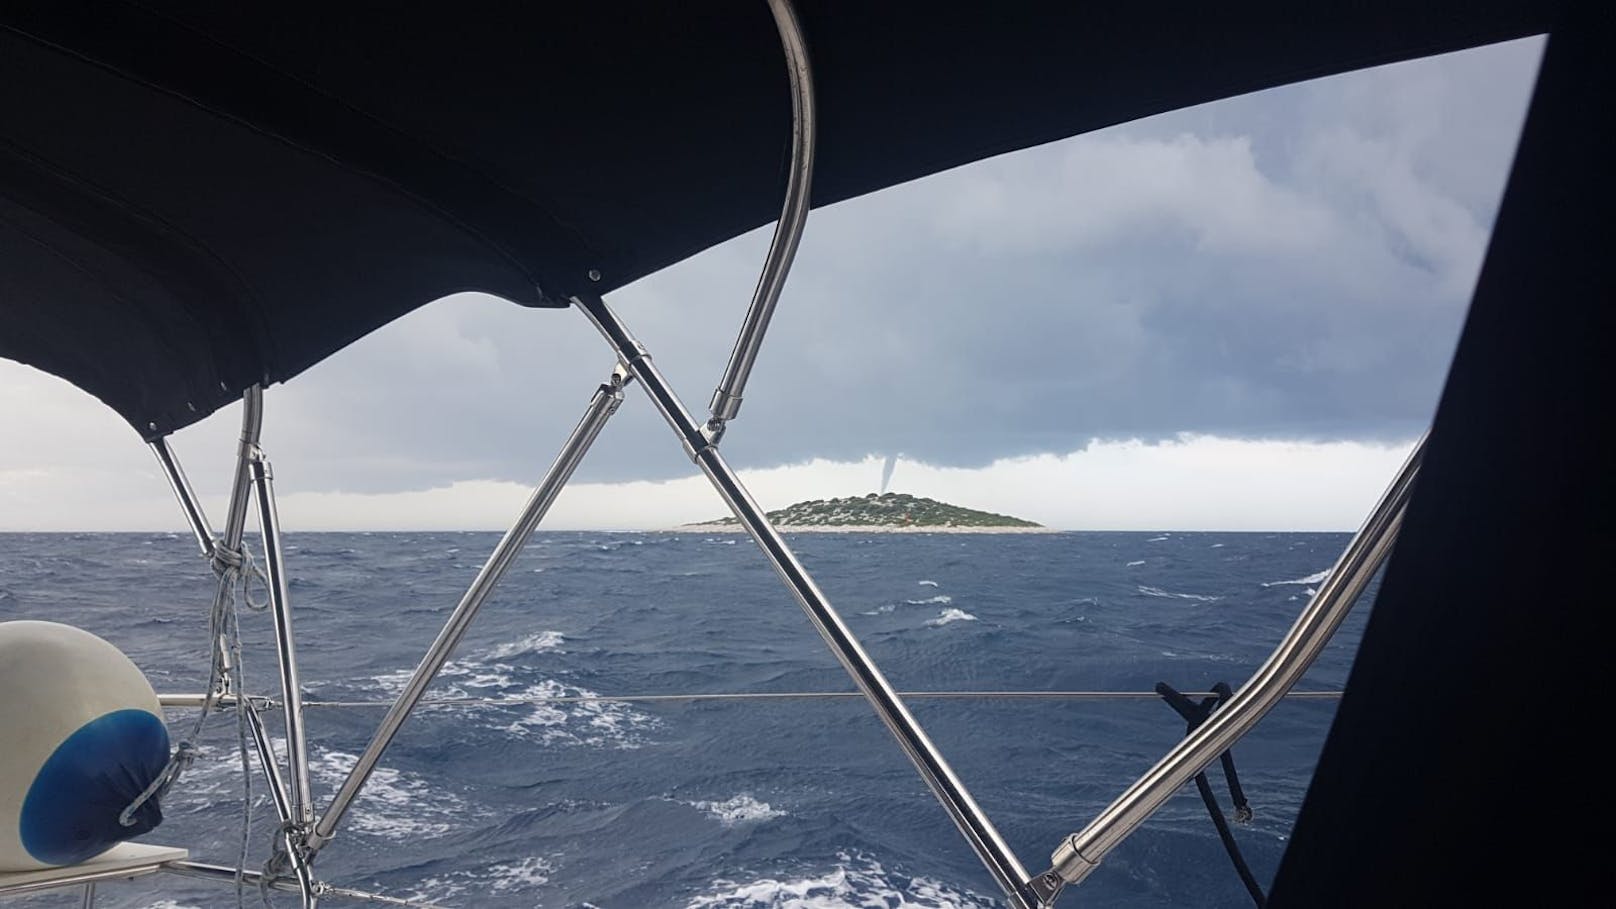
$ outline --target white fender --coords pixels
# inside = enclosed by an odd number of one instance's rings
[[[154,799],[136,813],[131,826],[119,824],[118,815],[161,773],[169,757],[169,742],[157,696],[143,674],[128,657],[102,638],[72,626],[40,621],[0,622],[0,872],[25,870],[79,863],[156,826],[162,818]]]

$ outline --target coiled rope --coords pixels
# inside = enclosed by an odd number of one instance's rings
[[[210,658],[209,677],[199,711],[187,734],[180,739],[171,758],[152,782],[118,815],[122,826],[133,826],[135,813],[149,801],[162,799],[194,762],[205,723],[223,695],[234,695],[239,701],[246,696],[237,602],[256,613],[269,608],[267,579],[244,544],[238,549],[231,549],[215,539],[209,562],[218,580],[208,623]],[[244,872],[249,851],[252,822],[252,792],[246,709],[236,710],[238,749],[241,759],[243,790],[242,834],[236,871],[237,907],[245,907]],[[252,588],[256,580],[264,596],[255,599]]]

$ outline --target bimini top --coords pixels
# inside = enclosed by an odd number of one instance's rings
[[[764,0],[551,4],[229,3],[147,0],[141,3],[13,2],[0,6],[0,354],[57,374],[106,402],[149,439],[198,421],[257,382],[283,381],[401,314],[453,291],[480,289],[528,306],[558,306],[574,293],[604,293],[776,217],[789,155],[791,108],[779,40]],[[987,6],[903,0],[863,3],[805,0],[800,7],[818,90],[819,138],[813,202],[824,205],[968,162],[1150,114],[1312,77],[1542,32],[1554,24],[1551,4],[1502,0],[1367,0],[1329,5],[1279,0],[1030,3]]]

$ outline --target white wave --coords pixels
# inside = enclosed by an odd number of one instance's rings
[[[561,632],[551,630],[526,636],[516,641],[502,644],[489,651],[489,657],[493,659],[506,659],[525,654],[558,651],[565,638]]]
[[[417,775],[384,766],[376,766],[347,819],[348,828],[360,833],[398,841],[445,835],[458,827],[451,820],[468,820],[474,813],[464,801],[440,785],[432,785]],[[313,777],[333,790],[341,784],[358,759],[356,755],[340,751],[316,749],[310,757],[309,766]]]
[[[1154,537],[1147,540],[1147,542],[1160,542],[1169,540],[1169,535],[1162,535],[1160,536]]]
[[[1214,543],[1208,548],[1222,548],[1226,545],[1223,543]]]
[[[881,606],[874,610],[863,612],[862,614],[871,616],[875,615],[886,614],[893,612],[895,608],[895,604],[888,603]]]
[[[785,816],[786,812],[774,808],[766,802],[762,802],[744,793],[721,802],[709,801],[688,802],[688,804],[713,816],[722,824],[727,827],[746,822],[759,821]]]
[[[404,899],[438,903],[477,904],[459,898],[470,895],[489,896],[495,894],[512,894],[533,889],[547,883],[555,868],[553,862],[543,857],[532,856],[515,861],[491,864],[472,870],[459,870],[422,879],[411,889],[398,895]]]
[[[976,621],[977,617],[957,608],[947,608],[937,618],[926,621],[927,626],[939,627],[957,621]]]
[[[643,733],[659,725],[657,719],[620,702],[594,701],[544,703],[551,699],[600,697],[597,692],[545,678],[535,683],[517,677],[531,672],[508,664],[451,661],[444,666],[430,689],[429,698],[534,700],[538,703],[503,707],[493,717],[510,717],[513,710],[526,713],[498,729],[512,736],[525,739],[535,737],[547,743],[577,744],[595,747],[638,748],[643,742]],[[558,644],[563,637],[557,632],[546,632],[503,647],[513,648],[508,655],[544,649],[550,634]],[[393,694],[401,690],[413,670],[404,669],[374,676],[370,679]],[[488,710],[470,704],[433,708],[483,716],[490,715]]]
[[[918,581],[917,584],[921,586],[936,588],[940,586],[938,582],[934,580],[923,579]]]
[[[433,876],[422,879],[411,889],[402,893],[402,898],[408,900],[436,902],[447,902],[467,892],[468,888],[466,884],[457,882],[453,879],[459,876],[463,879],[473,877],[465,871],[443,877]]]
[[[627,749],[637,748],[644,742],[644,733],[659,725],[657,718],[636,710],[623,702],[595,701],[544,703],[545,700],[572,697],[587,698],[600,696],[594,691],[552,680],[545,680],[516,693],[516,697],[538,699],[538,703],[523,706],[527,714],[504,727],[504,731],[521,738],[535,737],[544,742]]]
[[[475,662],[450,661],[442,667],[429,688],[429,697],[464,698],[492,696],[491,692],[517,685],[516,680],[510,675],[514,668],[500,664],[489,665]],[[401,691],[413,673],[412,668],[397,670],[370,677],[370,679],[389,692],[395,694]]]
[[[707,894],[697,896],[686,904],[686,909],[987,909],[997,904],[981,896],[926,877],[909,878],[888,872],[880,863],[864,855],[852,857],[842,853],[835,868],[825,873],[792,878],[762,878],[745,883],[721,879],[712,883]]]
[[[923,599],[916,599],[904,600],[907,605],[947,605],[952,604],[953,600],[952,596],[939,594],[935,596]]]
[[[1134,560],[1127,563],[1125,567],[1135,567],[1140,566],[1146,564],[1146,560]]]
[[[1321,583],[1327,579],[1332,572],[1330,567],[1316,573],[1303,578],[1261,583],[1262,588],[1289,585],[1307,586]]]
[[[555,869],[554,865],[542,857],[533,856],[508,864],[496,864],[488,867],[488,873],[493,877],[492,888],[494,892],[508,892],[526,890],[548,882],[549,876]]]
[[[1220,600],[1221,596],[1204,595],[1188,593],[1179,593],[1166,591],[1159,588],[1141,585],[1136,587],[1137,592],[1142,595],[1151,597],[1189,600],[1199,602],[1214,602]]]

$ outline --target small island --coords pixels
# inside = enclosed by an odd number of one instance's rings
[[[781,531],[965,532],[1002,533],[1050,532],[1048,528],[1033,522],[1009,516],[960,507],[928,498],[899,493],[869,494],[864,496],[805,501],[766,514]],[[682,530],[740,530],[734,519],[727,518],[682,526]]]

